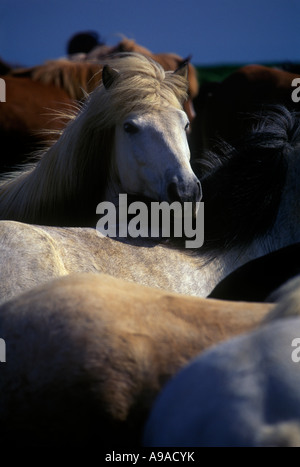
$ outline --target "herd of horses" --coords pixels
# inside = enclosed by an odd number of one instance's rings
[[[7,446],[93,446],[100,443],[105,447],[176,446],[300,446],[299,363],[292,358],[292,342],[300,336],[299,314],[300,292],[298,255],[300,242],[300,119],[296,103],[291,99],[292,81],[298,73],[254,65],[242,67],[220,83],[201,84],[191,62],[174,54],[155,54],[125,38],[115,48],[101,48],[77,57],[54,60],[32,68],[12,68],[4,62],[0,69],[7,86],[6,102],[0,106],[0,133],[5,145],[1,158],[0,207],[0,336],[6,343],[6,362],[0,363],[0,434]],[[186,249],[184,237],[146,238],[102,236],[96,229],[98,202],[110,202],[118,209],[119,195],[125,192],[132,201],[192,203],[195,222],[199,201],[205,202],[204,243],[200,248]]]

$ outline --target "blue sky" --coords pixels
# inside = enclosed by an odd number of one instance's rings
[[[123,34],[155,52],[175,52],[183,56],[192,55],[192,63],[199,65],[210,65],[224,63],[262,63],[284,61],[300,61],[300,0],[294,0],[63,0],[0,0],[0,57],[10,62],[26,65],[38,64],[48,59],[60,57],[65,54],[67,40],[77,31],[94,30],[101,34],[108,45],[115,45],[120,39],[118,34]]]

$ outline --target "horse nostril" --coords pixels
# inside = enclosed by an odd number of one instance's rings
[[[178,191],[178,187],[176,183],[175,182],[171,182],[168,186],[167,191],[168,197],[170,202],[177,201],[181,201],[181,198]]]
[[[175,201],[184,202],[184,201],[188,202],[196,202],[201,200],[202,196],[202,189],[201,185],[199,181],[195,182],[188,187],[184,186],[183,188],[180,183],[172,182],[168,184],[167,190],[167,194],[169,202],[171,203]]]

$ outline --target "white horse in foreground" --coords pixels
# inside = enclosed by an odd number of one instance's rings
[[[0,219],[13,220],[44,225],[67,226],[96,226],[96,206],[103,201],[109,201],[118,204],[118,193],[126,193],[138,197],[146,197],[156,201],[198,202],[201,197],[201,186],[190,165],[190,153],[187,141],[188,117],[181,107],[187,98],[187,65],[174,72],[166,72],[157,62],[138,54],[127,54],[121,58],[112,59],[113,68],[105,66],[102,72],[102,82],[89,96],[78,113],[73,114],[57,142],[41,155],[35,165],[25,165],[18,175],[14,174],[0,185]]]
[[[136,239],[100,238],[95,228],[69,228],[33,225],[11,221],[0,221],[0,299],[4,301],[23,291],[46,282],[53,278],[76,272],[103,272],[135,282],[175,292],[192,295],[207,296],[219,281],[239,266],[250,260],[300,241],[300,159],[299,155],[300,131],[298,118],[282,108],[267,113],[257,128],[253,129],[237,148],[225,148],[219,158],[211,157],[212,170],[201,178],[203,189],[205,210],[204,217],[205,236],[203,246],[199,249],[184,249],[183,239],[177,239],[164,243],[156,239],[140,238]]]
[[[166,386],[156,400],[145,429],[144,442],[146,446],[159,447],[163,446],[224,447],[293,446],[300,447],[300,324],[300,276],[297,276],[276,292],[272,299],[279,300],[279,304],[273,310],[259,329],[239,336],[218,345],[202,353],[178,373]]]

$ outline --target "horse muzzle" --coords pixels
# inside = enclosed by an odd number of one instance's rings
[[[177,201],[181,203],[181,204],[189,202],[193,202],[193,217],[196,217],[197,211],[197,205],[196,203],[201,201],[202,197],[202,188],[199,180],[198,180],[196,176],[191,179],[187,180],[180,180],[176,177],[172,178],[174,179],[168,183],[167,188],[167,201],[170,203]]]

